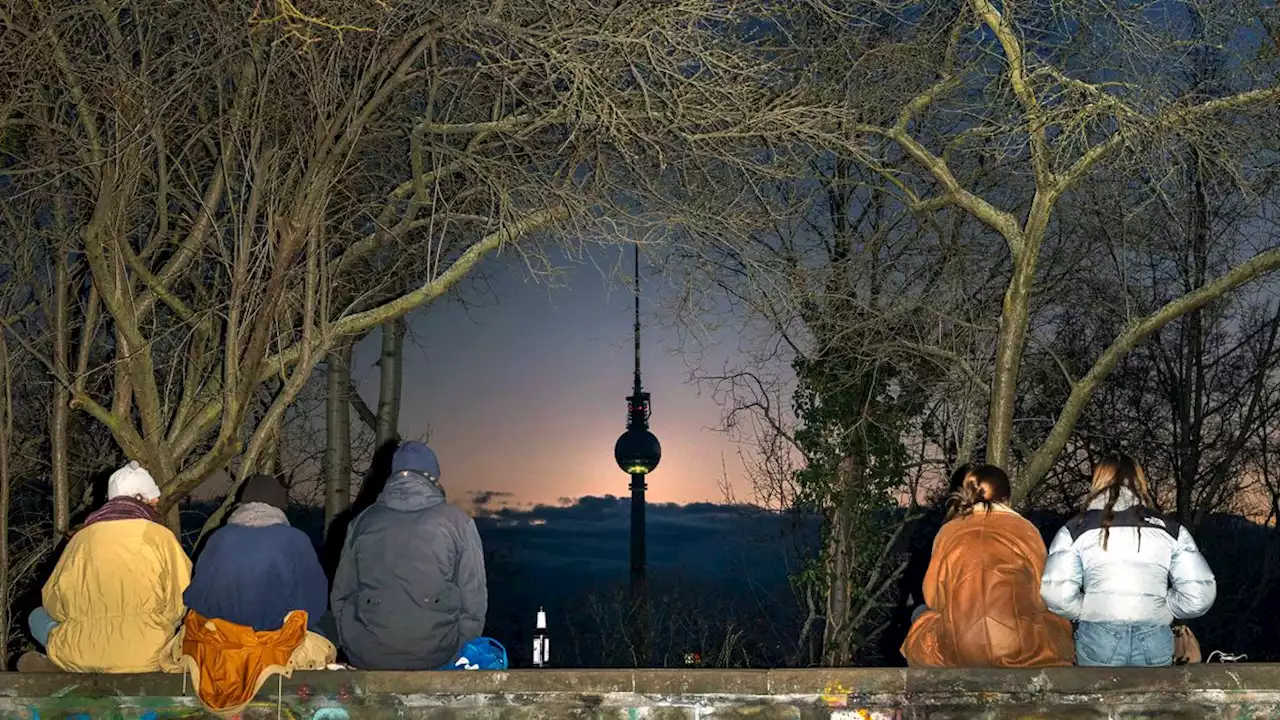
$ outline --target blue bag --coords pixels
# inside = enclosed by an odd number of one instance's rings
[[[467,642],[451,662],[440,668],[440,670],[506,670],[508,666],[508,657],[504,646],[494,639],[486,637],[480,637]]]

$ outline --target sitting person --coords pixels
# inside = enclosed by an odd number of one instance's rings
[[[163,525],[155,509],[160,497],[159,488],[149,473],[135,461],[112,473],[108,483],[108,501],[90,516],[70,540],[42,592],[43,606],[32,613],[29,622],[35,640],[46,648],[49,661],[64,671],[92,673],[144,673],[164,670],[163,656],[185,611],[182,596],[190,581],[191,563],[172,531]]]
[[[190,672],[197,696],[207,709],[222,716],[239,714],[270,675],[300,669],[322,669],[336,658],[336,648],[317,631],[327,609],[328,585],[315,550],[307,534],[290,526],[285,513],[288,506],[287,490],[276,478],[257,474],[247,481],[238,506],[229,516],[226,526],[214,532],[196,561],[193,581],[184,596],[190,611],[184,624],[179,663]]]
[[[1142,467],[1130,457],[1119,453],[1106,456],[1095,470],[1083,512],[1060,529],[1052,544],[1040,592],[1051,610],[1078,623],[1075,639],[1077,660],[1081,666],[1155,667],[1172,665],[1175,645],[1171,622],[1199,617],[1209,610],[1216,597],[1216,579],[1188,530],[1173,519],[1156,514]]]
[[[1072,665],[1071,623],[1051,613],[1039,596],[1040,580],[1046,557],[1044,542],[1036,528],[1007,505],[1011,492],[1008,476],[999,468],[980,464],[966,470],[959,488],[949,497],[947,517],[936,538],[923,586],[925,606],[918,609],[901,652],[912,667],[985,667],[1030,668]]]
[[[352,521],[340,558],[331,597],[340,643],[353,665],[365,669],[434,670],[449,662],[466,642],[482,635],[487,607],[486,577],[481,539],[473,520],[464,511],[446,503],[437,458],[425,444],[407,441],[398,448],[392,460],[392,474],[375,503]]]
[[[229,517],[225,526],[212,533],[196,560],[193,579],[184,596],[187,607],[207,618],[214,618],[245,626],[257,631],[279,630],[288,613],[297,610],[306,611],[309,631],[326,634],[319,629],[328,607],[328,583],[312,542],[304,532],[291,526],[286,516],[288,490],[274,477],[256,474],[246,482],[239,504]]]

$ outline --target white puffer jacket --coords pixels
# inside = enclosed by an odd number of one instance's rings
[[[1073,621],[1149,624],[1167,624],[1176,619],[1196,618],[1208,612],[1216,597],[1216,579],[1188,530],[1170,518],[1164,518],[1142,507],[1133,493],[1123,488],[1113,508],[1107,549],[1103,550],[1101,521],[1107,498],[1101,496],[1090,503],[1088,511],[1060,529],[1051,545],[1041,584],[1041,595],[1051,611]]]

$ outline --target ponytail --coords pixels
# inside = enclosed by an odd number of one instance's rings
[[[963,477],[947,500],[947,514],[944,522],[971,515],[977,506],[982,505],[986,512],[990,512],[994,503],[1007,501],[1011,495],[1011,486],[1007,475],[1001,468],[991,465],[977,465],[965,469]]]
[[[1115,513],[1114,508],[1122,488],[1128,489],[1135,495],[1142,506],[1150,510],[1156,509],[1156,505],[1150,492],[1143,467],[1133,458],[1121,452],[1111,452],[1104,456],[1096,467],[1092,478],[1090,491],[1083,504],[1083,511],[1087,512],[1089,507],[1096,498],[1106,495],[1105,505],[1102,510],[1101,533],[1101,546],[1104,551],[1108,548],[1109,534]],[[1142,525],[1137,528],[1139,550],[1140,549]]]

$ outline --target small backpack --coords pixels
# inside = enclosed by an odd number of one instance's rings
[[[439,670],[506,670],[508,666],[508,657],[504,646],[494,639],[486,637],[480,637],[466,642],[452,661],[444,666]]]

